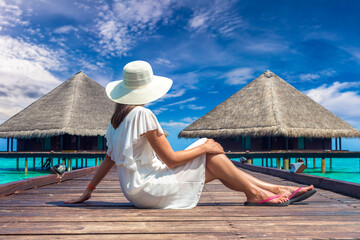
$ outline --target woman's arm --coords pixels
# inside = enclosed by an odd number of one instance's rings
[[[173,151],[172,147],[164,135],[158,132],[158,130],[154,130],[152,131],[148,131],[145,135],[147,139],[158,156],[169,168],[173,168],[185,164],[190,161],[203,154],[209,153],[214,154],[224,154],[223,149],[220,144],[209,138],[206,143],[197,147],[191,149],[180,151]]]
[[[94,187],[96,187],[101,181],[108,173],[112,168],[115,164],[116,163],[110,159],[112,158],[108,155],[106,155],[103,162],[100,165],[98,169],[90,182],[90,185]],[[67,201],[63,202],[66,203],[70,204],[77,203],[81,203],[89,199],[94,189],[93,189],[88,186],[85,190],[83,194],[80,198],[74,199]]]

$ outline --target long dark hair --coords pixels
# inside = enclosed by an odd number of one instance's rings
[[[116,103],[115,110],[111,118],[111,123],[114,129],[118,128],[121,123],[130,111],[134,109],[134,108],[139,105],[128,105],[124,104]]]

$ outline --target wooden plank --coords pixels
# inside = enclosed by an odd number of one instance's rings
[[[18,181],[2,184],[0,186],[0,198],[4,196],[12,194],[21,191],[32,188],[51,184],[69,180],[77,177],[94,173],[97,169],[97,167],[90,167],[92,168],[80,169],[68,172],[65,172],[61,178],[57,178],[57,175],[55,174],[48,175],[36,177],[30,179],[26,179]]]
[[[143,235],[135,234],[96,234],[66,235],[57,236],[55,235],[32,235],[28,236],[24,235],[21,235],[21,239],[26,240],[40,240],[44,239],[46,240],[50,239],[73,240],[82,240],[86,239],[91,240],[107,240],[132,239],[130,240],[142,238],[143,239],[153,240],[158,239],[201,239],[218,240],[216,239],[223,240],[227,240],[238,239],[244,237],[240,234],[224,233],[198,233],[194,234],[190,233],[186,234],[176,234],[178,233],[170,234],[154,234],[151,233],[147,234],[141,234]],[[20,235],[11,236],[6,234],[6,239],[11,240],[18,240]]]
[[[319,189],[316,195],[306,201],[282,208],[260,207],[247,207],[243,205],[246,195],[225,188],[218,180],[205,185],[199,204],[194,209],[182,210],[137,209],[127,201],[119,185],[116,169],[113,169],[98,187],[89,201],[81,204],[68,205],[61,202],[81,195],[91,177],[84,177],[37,188],[0,198],[0,239],[56,239],[120,239],[161,239],[188,238],[201,239],[205,238],[214,239],[265,238],[355,238],[359,236],[360,214],[360,200],[325,190]],[[252,172],[251,174],[263,180],[282,185],[298,185],[278,177]]]

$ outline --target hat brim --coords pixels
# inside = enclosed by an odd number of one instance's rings
[[[153,75],[153,79],[150,83],[143,87],[135,89],[131,89],[124,87],[123,80],[110,82],[106,87],[106,93],[109,98],[113,101],[117,103],[126,104],[132,104],[137,105],[149,103],[158,99],[165,95],[169,90],[172,85],[173,81],[169,78],[157,76]]]

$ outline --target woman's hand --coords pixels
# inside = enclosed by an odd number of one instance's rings
[[[213,154],[223,154],[225,153],[222,146],[218,143],[216,142],[212,139],[209,139],[205,142],[204,146],[206,147],[206,153]]]
[[[89,199],[90,199],[92,193],[92,189],[91,189],[88,187],[80,198],[74,199],[68,201],[64,201],[65,204],[70,204],[81,203]]]

